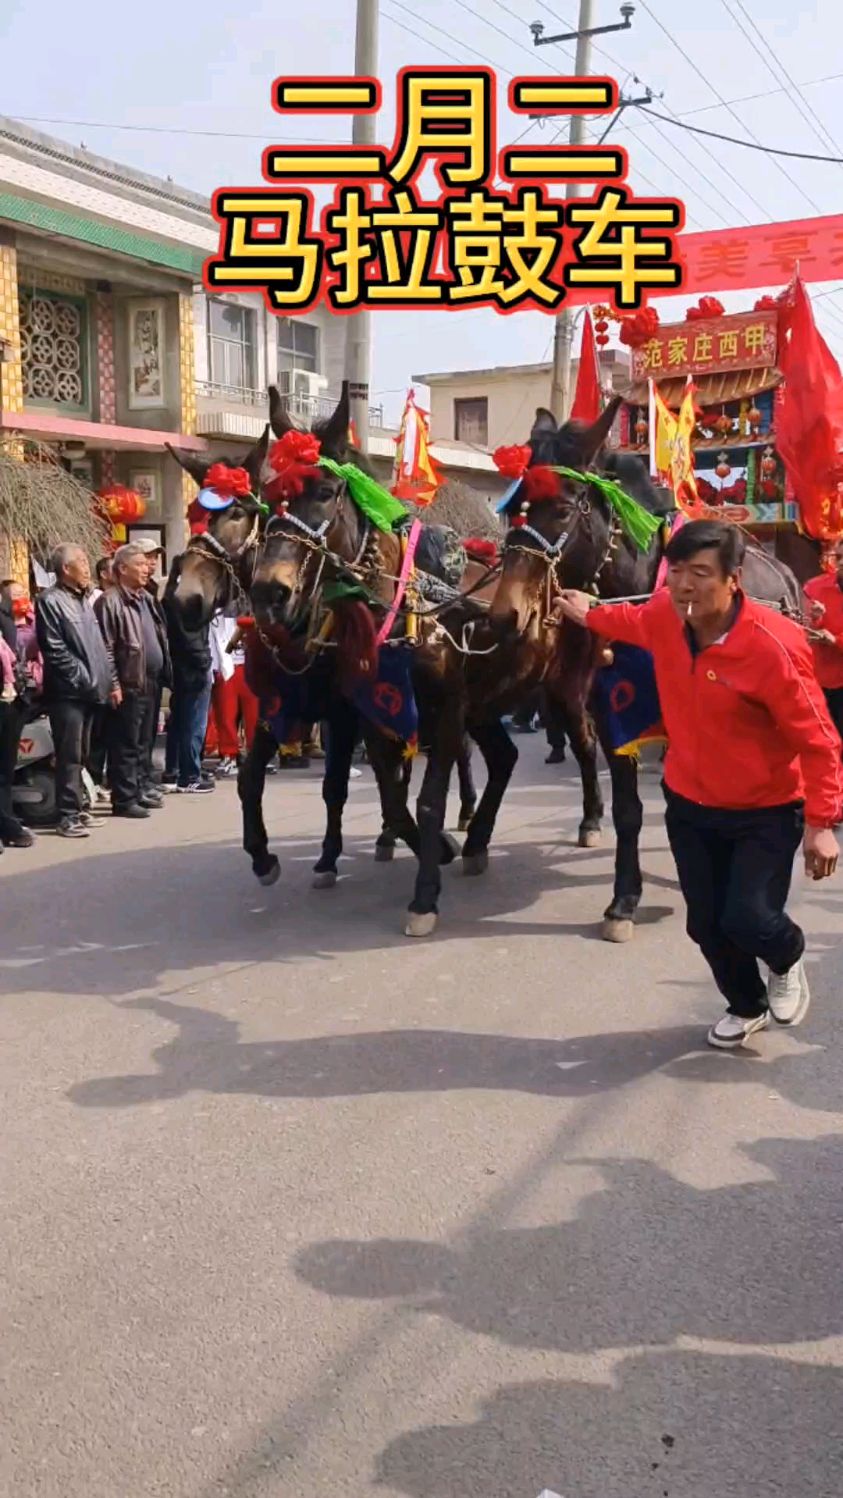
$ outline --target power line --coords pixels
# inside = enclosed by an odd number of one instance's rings
[[[783,85],[774,89],[763,91],[729,100],[729,104],[734,105],[766,99],[787,91]],[[838,81],[843,77],[843,73],[827,75],[820,78],[805,81],[800,85],[794,85],[799,89],[815,86],[833,81]],[[691,110],[681,112],[678,118],[687,118],[705,112],[709,112],[723,107],[718,103],[703,106],[699,106]]]
[[[743,140],[697,126],[691,125],[680,119],[660,114],[647,106],[641,106],[642,112],[682,130],[764,153],[773,157],[780,156],[792,159],[816,161],[832,164],[843,164],[843,157],[832,157],[811,153],[807,153],[766,146],[761,142]],[[818,213],[822,213],[822,209],[817,204],[811,203]]]
[[[103,122],[52,117],[42,117],[17,114],[13,118],[25,123],[33,123],[70,126],[89,129],[101,129],[197,137],[259,140],[266,143],[267,133],[260,134],[230,131],[200,130],[178,127],[167,127]],[[312,140],[312,136],[273,136],[274,140],[308,143]]]
[[[698,76],[698,67],[691,57],[651,8],[647,0],[641,0],[642,7],[666,37],[673,47]],[[760,143],[754,133],[712,83],[708,79],[708,87],[723,107],[727,109],[738,124],[758,146]],[[780,172],[792,186],[796,187],[814,210],[818,213],[823,212],[801,185],[784,168],[778,160],[773,156],[775,164]],[[736,144],[747,144],[739,140]]]
[[[409,26],[403,16],[399,17],[393,16],[389,11],[381,10],[384,18],[403,31],[413,36],[432,47],[444,56],[460,65],[464,65],[465,57],[456,57],[426,36]],[[429,21],[426,17],[422,17],[423,24],[454,42],[485,64],[491,66],[496,66],[490,59],[469,46],[449,32]],[[507,72],[502,75],[510,78],[515,76]]]
[[[738,8],[749,24],[759,41],[780,70],[778,75],[764,55],[760,56],[760,60],[778,83],[782,74],[803,103],[798,103],[793,94],[788,93],[789,100],[798,111],[813,133],[819,132],[820,136],[832,151],[840,151],[840,146],[825,127],[824,123],[802,93],[800,88],[765,37],[741,0],[734,0]],[[732,8],[728,0],[723,0],[724,7],[736,23],[751,46],[755,49],[752,36]]]
[[[477,20],[488,26],[507,41],[510,47],[514,47],[528,55],[533,63],[539,62],[552,73],[556,73],[557,69],[543,57],[536,58],[533,52],[484,15],[482,11],[476,10],[464,0],[451,0]]]

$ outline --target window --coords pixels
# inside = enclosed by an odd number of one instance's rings
[[[304,322],[297,318],[280,318],[278,326],[278,372],[296,369],[308,370],[319,373],[319,329],[315,324]]]
[[[454,439],[471,445],[484,447],[488,446],[488,398],[454,399]]]
[[[75,410],[88,407],[87,310],[83,300],[36,290],[22,293],[20,299],[21,352],[25,397],[37,403],[52,403]]]
[[[234,303],[211,299],[209,303],[209,359],[210,381],[215,384],[252,389],[255,385],[254,329],[255,323],[254,311]]]

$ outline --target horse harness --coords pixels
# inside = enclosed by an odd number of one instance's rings
[[[504,544],[507,551],[519,551],[527,555],[540,558],[546,565],[545,617],[542,622],[543,627],[559,627],[559,621],[553,616],[553,603],[563,591],[558,575],[558,568],[577,521],[582,519],[593,540],[593,531],[591,526],[592,502],[586,492],[577,499],[572,529],[562,531],[555,542],[551,542],[528,523],[517,528],[518,537],[529,536],[537,545],[527,547],[507,538]],[[608,540],[605,549],[591,580],[583,590],[599,597],[599,582],[616,551],[623,534],[622,526],[614,510],[610,508]]]
[[[208,561],[216,563],[229,578],[229,592],[227,602],[231,602],[233,598],[245,595],[245,591],[238,569],[238,565],[251,548],[255,550],[255,565],[257,558],[257,543],[259,535],[260,515],[256,512],[248,535],[234,553],[230,554],[222,544],[209,530],[199,535],[192,537],[185,549],[186,553],[192,553]]]

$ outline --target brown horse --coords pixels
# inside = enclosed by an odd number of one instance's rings
[[[558,588],[581,588],[605,599],[646,596],[653,592],[663,554],[663,536],[657,533],[647,551],[642,552],[627,535],[602,491],[595,484],[550,474],[550,493],[546,482],[541,485],[542,498],[530,504],[526,527],[509,528],[504,546],[502,578],[492,611],[502,618],[507,615],[525,660],[547,661],[547,684],[572,721],[581,720],[587,707],[609,766],[612,790],[612,812],[617,840],[613,899],[604,914],[603,934],[609,941],[629,940],[643,889],[638,847],[643,815],[635,757],[614,753],[600,703],[593,690],[603,648],[587,631],[566,622],[561,630],[552,618],[554,594]],[[618,405],[615,400],[591,428],[571,421],[560,428],[549,411],[539,408],[530,438],[531,467],[564,466],[582,473],[592,466],[621,480],[625,491],[653,514],[664,514],[664,505],[639,458],[600,451]],[[748,595],[797,617],[802,614],[802,593],[794,574],[751,541],[746,556],[743,581]],[[511,520],[519,513],[522,489],[517,490],[507,507]]]

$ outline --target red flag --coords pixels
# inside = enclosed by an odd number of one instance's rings
[[[783,297],[779,313],[777,364],[785,380],[775,419],[775,441],[800,509],[804,529],[816,539],[828,540],[843,533],[843,507],[839,490],[843,476],[843,380],[839,367],[815,323],[810,300],[798,275]]]
[[[595,340],[590,311],[586,310],[583,326],[582,341],[576,389],[570,417],[588,423],[593,423],[601,413],[601,399],[598,360]]]

